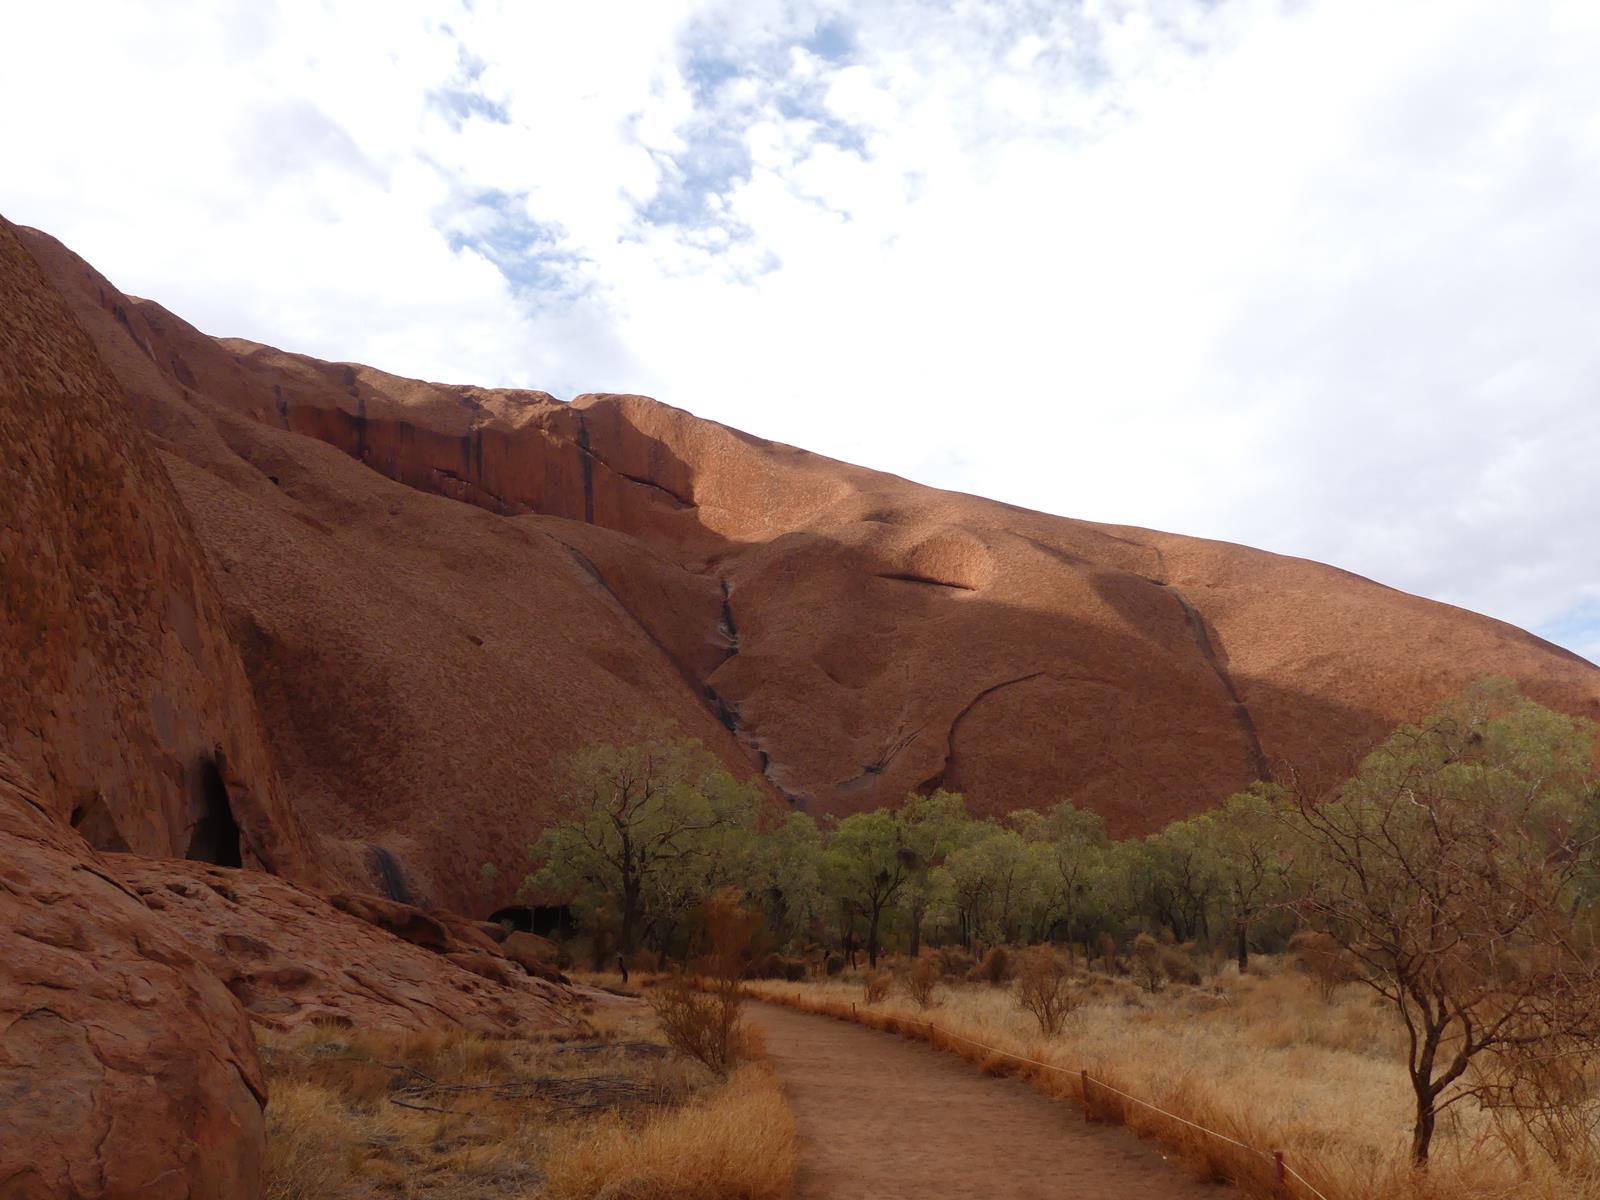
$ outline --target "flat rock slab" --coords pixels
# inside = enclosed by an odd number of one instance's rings
[[[1078,1108],[1044,1096],[1022,1081],[985,1075],[960,1058],[918,1042],[768,1004],[750,1004],[746,1019],[761,1031],[794,1110],[801,1140],[801,1163],[794,1200],[885,1200],[976,1197],[998,1200],[1219,1200],[1227,1192],[1193,1179],[1179,1163],[1164,1158],[1158,1148],[1125,1129],[1084,1123]]]

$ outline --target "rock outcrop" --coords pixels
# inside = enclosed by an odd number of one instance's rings
[[[279,772],[327,867],[344,887],[484,915],[512,899],[570,751],[669,718],[786,802],[826,815],[897,802],[909,791],[944,785],[987,814],[1069,798],[1102,811],[1116,834],[1140,833],[1217,802],[1277,765],[1348,762],[1390,730],[1482,674],[1512,675],[1535,698],[1580,715],[1600,716],[1600,669],[1518,629],[1310,562],[1175,535],[1057,518],[933,489],[754,438],[638,396],[589,395],[564,404],[542,393],[432,384],[202,334],[151,302],[130,299],[54,241],[31,232],[27,243],[133,401],[211,562]]]
[[[373,901],[392,922],[436,932],[436,953],[339,909],[310,889],[323,877],[320,849],[338,839],[309,836],[282,783],[211,568],[151,438],[135,424],[129,398],[9,225],[0,220],[0,1196],[45,1200],[252,1200],[262,1191],[266,1090],[249,1021],[289,1024],[315,1017],[416,1028],[455,1024],[501,1031],[562,1023],[566,990],[528,975],[471,922]]]
[[[259,1194],[265,1155],[263,1107],[266,1094],[247,1015],[231,993],[77,834],[49,816],[49,805],[16,762],[0,753],[0,1195],[31,1200],[238,1200]]]
[[[126,397],[11,227],[0,220],[0,619],[0,743],[29,771],[51,815],[77,828],[95,847],[252,865],[300,876],[315,874],[299,819],[285,798],[256,710],[253,694],[200,548],[167,475],[132,418]]]
[[[311,1022],[420,1031],[456,1025],[492,1034],[516,1034],[560,1026],[568,1020],[568,992],[545,978],[532,976],[481,933],[450,929],[450,919],[368,898],[325,898],[263,873],[188,862],[108,855],[109,866],[231,990],[252,1018],[261,1024],[286,1030]]]

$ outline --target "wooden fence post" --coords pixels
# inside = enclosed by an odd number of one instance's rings
[[[1283,1151],[1274,1149],[1273,1153],[1276,1191],[1280,1194],[1286,1195],[1288,1191],[1287,1184],[1287,1174]]]
[[[1091,1121],[1089,1102],[1089,1096],[1090,1076],[1085,1068],[1081,1073],[1082,1095],[1085,1124]]]

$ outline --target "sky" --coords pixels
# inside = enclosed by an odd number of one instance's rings
[[[1203,0],[944,0],[412,1],[57,0],[9,11],[0,92],[0,214],[59,236],[126,291],[153,298],[206,331],[451,383],[643,393],[760,435],[911,478],[1055,513],[1219,538],[1332,563],[1390,585],[1503,618],[1600,661],[1600,5],[1590,0]]]

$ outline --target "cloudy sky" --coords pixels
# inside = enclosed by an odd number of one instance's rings
[[[756,433],[928,482],[1064,514],[1218,537],[1331,562],[1405,589],[1503,617],[1600,660],[1600,5],[1588,0],[1057,1],[568,0],[202,3],[58,0],[9,11],[0,92],[0,213],[57,234],[127,290],[157,299],[204,329],[434,379],[579,391],[641,391]]]

